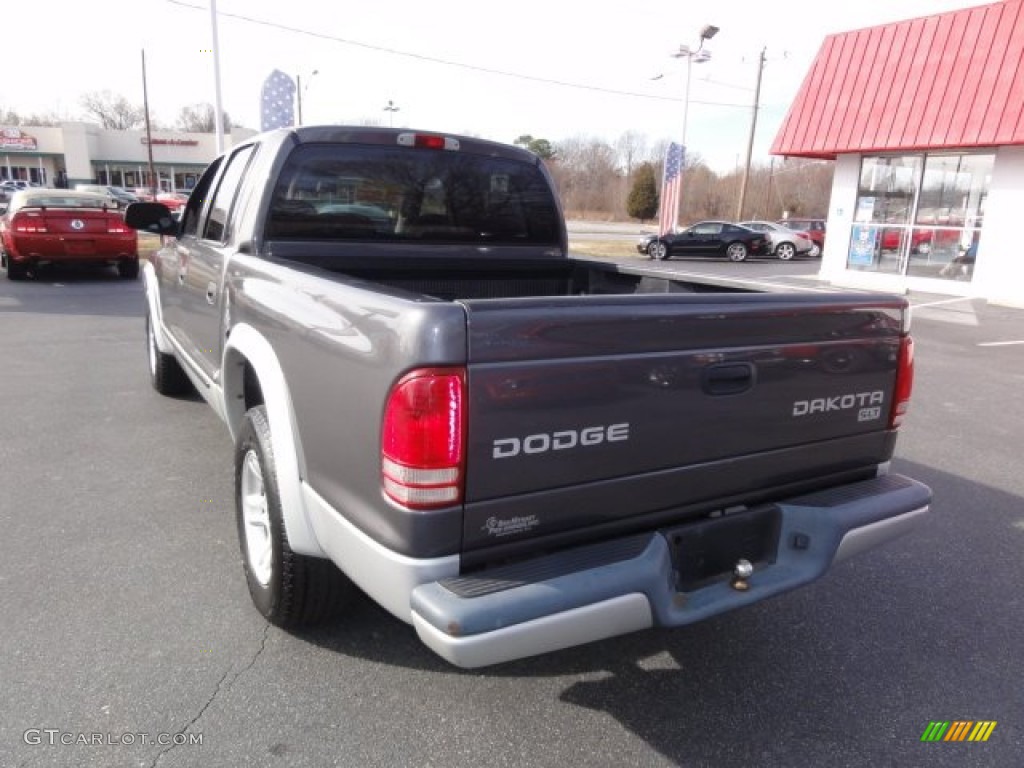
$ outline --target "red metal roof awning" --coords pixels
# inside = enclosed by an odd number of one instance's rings
[[[842,153],[914,151],[1024,144],[1024,0],[1006,0],[993,4],[827,36],[774,141],[771,154],[831,159]]]

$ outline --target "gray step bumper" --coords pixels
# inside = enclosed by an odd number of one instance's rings
[[[759,565],[747,581],[750,588],[739,592],[726,577],[687,591],[679,591],[668,540],[660,531],[584,547],[476,574],[424,584],[412,591],[412,620],[422,641],[441,656],[460,667],[478,667],[530,656],[655,626],[680,626],[759,601],[809,582],[823,575],[832,564],[910,531],[927,513],[932,493],[926,486],[899,475],[886,476],[775,503],[781,522],[774,561]]]

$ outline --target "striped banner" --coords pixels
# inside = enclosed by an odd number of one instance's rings
[[[921,742],[935,742],[939,741],[956,742],[968,741],[973,742],[983,742],[988,740],[997,725],[997,721],[931,721],[920,738]]]

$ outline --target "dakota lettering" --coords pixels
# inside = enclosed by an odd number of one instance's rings
[[[792,416],[797,417],[819,413],[826,413],[850,410],[869,406],[882,404],[884,400],[884,391],[877,390],[872,392],[852,393],[808,400],[800,400],[793,403]]]

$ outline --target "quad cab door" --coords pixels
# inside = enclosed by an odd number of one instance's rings
[[[208,379],[215,381],[219,377],[223,342],[221,330],[224,270],[227,261],[234,248],[230,222],[242,178],[255,149],[255,145],[244,145],[225,158],[218,168],[210,168],[199,183],[207,189],[197,188],[183,214],[182,230],[174,246],[173,292],[176,292],[176,308],[166,320],[169,328],[192,361]]]

